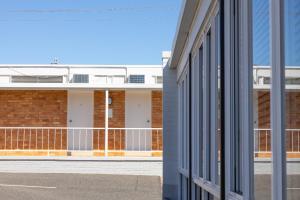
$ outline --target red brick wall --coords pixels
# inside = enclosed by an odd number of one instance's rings
[[[163,106],[162,103],[162,91],[152,91],[152,114],[152,128],[162,128],[162,116],[163,118],[162,111]],[[153,130],[152,133],[152,149],[155,150],[162,150],[162,131],[160,130]]]
[[[298,92],[287,92],[285,96],[286,100],[286,105],[285,103],[286,109],[286,127],[292,129],[299,129],[300,127],[300,93]]]
[[[113,110],[113,114],[112,118],[109,118],[109,127],[112,128],[125,128],[125,91],[110,91],[109,94],[109,96],[112,100],[112,104],[108,107]]]
[[[300,129],[300,92],[287,92],[285,96],[285,102],[286,110],[285,114],[286,128],[289,129]],[[258,91],[258,128],[262,129],[265,128],[270,129],[270,92],[266,91]],[[270,132],[265,131],[261,131],[260,140],[261,145],[260,146],[260,150],[266,150],[271,151],[271,141]],[[298,145],[299,139],[297,133],[287,132],[286,137],[286,146],[288,151],[292,151],[292,135],[293,133],[294,150],[298,149]]]
[[[16,90],[17,91],[2,90],[0,93],[0,108],[1,112],[0,119],[0,126],[5,127],[67,127],[67,91],[38,91],[34,90],[30,91]],[[22,129],[13,129],[6,132],[1,129],[0,148],[13,149],[30,149],[46,149],[51,148],[62,149],[66,149],[66,134],[64,130],[61,130],[62,136],[60,135],[60,131],[55,134],[55,132],[50,130],[49,135],[40,129],[31,131]],[[6,133],[6,145],[4,137]],[[48,138],[50,142],[48,144]]]
[[[112,100],[112,104],[108,106],[113,112],[112,118],[109,118],[109,128],[125,128],[125,91],[109,91],[109,96]],[[103,128],[105,127],[105,91],[95,91],[94,96],[94,127]],[[125,147],[125,132],[118,130],[109,130],[109,149],[113,150],[123,150]],[[94,148],[104,150],[104,130],[94,133]],[[101,143],[98,145],[98,141]]]
[[[105,91],[95,91],[94,94],[94,127],[97,128],[104,128],[105,126]]]
[[[286,108],[285,116],[286,124],[286,128],[292,128],[299,129],[300,127],[300,93],[298,92],[287,92],[285,96],[286,100],[285,104]],[[266,92],[260,91],[258,93],[258,127],[261,128],[270,128],[270,92]]]
[[[1,112],[0,119],[0,126],[13,126],[20,127],[18,126],[51,127],[67,127],[67,91],[0,91],[0,108]]]
[[[258,123],[258,128],[270,128],[270,92],[266,91],[259,91],[258,93],[257,91],[258,103]]]

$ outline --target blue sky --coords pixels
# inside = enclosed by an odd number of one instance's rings
[[[49,63],[55,58],[59,59],[60,63],[65,64],[161,64],[161,51],[167,50],[171,50],[181,4],[181,0],[63,0],[1,0],[0,17],[1,30],[0,45],[1,50],[0,57],[0,63],[32,64]]]
[[[254,42],[253,48],[254,62],[255,65],[270,65],[270,41],[269,8],[269,0],[253,0],[253,14],[254,18],[253,22]],[[300,17],[299,13],[300,7],[300,0],[286,0],[285,3],[285,58],[285,62],[287,66],[300,66],[300,25]]]

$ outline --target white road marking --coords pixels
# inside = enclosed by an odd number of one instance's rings
[[[32,188],[47,189],[56,189],[56,187],[41,186],[24,185],[20,185],[8,184],[0,184],[0,187],[19,187],[28,188]]]
[[[289,190],[300,190],[300,188],[286,188]]]

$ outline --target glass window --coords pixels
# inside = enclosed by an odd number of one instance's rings
[[[129,82],[132,83],[145,83],[145,75],[130,75],[129,78]]]
[[[270,32],[269,21],[269,0],[253,0],[253,62],[255,66],[253,69],[254,73],[253,80],[257,82],[253,86],[253,106],[254,150],[254,184],[255,198],[258,200],[265,200],[271,199],[271,175],[272,171],[271,164],[271,135],[270,118],[271,114],[270,109],[271,106],[270,101],[270,87],[271,81],[270,72],[271,74],[270,65],[270,51],[269,47],[270,43],[269,36]],[[255,75],[258,75],[256,80]]]
[[[72,83],[89,83],[89,75],[87,74],[74,74],[73,77]]]
[[[63,76],[12,76],[11,78],[11,82],[14,83],[63,83]]]
[[[287,200],[296,200],[300,199],[300,89],[300,41],[300,0],[285,0],[285,84],[285,131],[286,153],[287,177]]]

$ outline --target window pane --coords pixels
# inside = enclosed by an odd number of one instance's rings
[[[145,83],[145,75],[130,75],[129,78],[129,82],[132,83]]]
[[[253,133],[254,141],[254,173],[255,199],[260,200],[266,200],[271,199],[271,153],[270,108],[270,84],[271,79],[270,72],[271,74],[270,65],[270,47],[269,49],[270,41],[269,36],[270,32],[269,21],[269,0],[253,0],[253,77],[253,107],[254,135]]]
[[[300,0],[285,0],[285,84],[286,82],[285,89],[285,121],[286,129],[285,133],[286,145],[287,167],[287,200],[293,200],[300,199],[300,130],[300,86],[299,82],[300,78]]]

